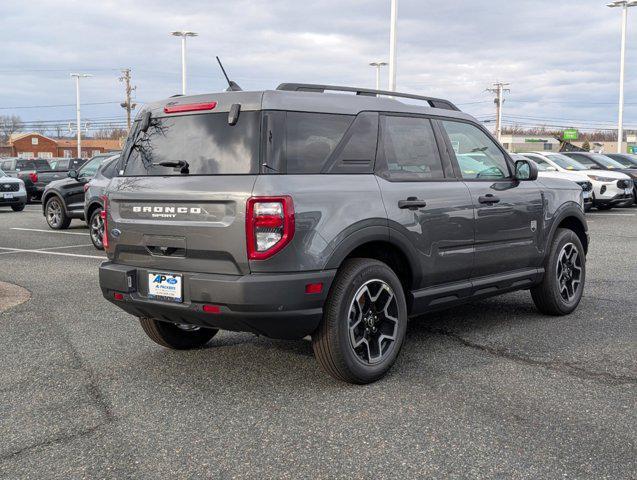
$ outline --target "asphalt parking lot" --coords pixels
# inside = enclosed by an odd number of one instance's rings
[[[146,338],[136,320],[103,300],[97,282],[97,267],[105,256],[91,246],[86,228],[77,220],[63,233],[49,231],[38,205],[32,205],[20,214],[0,208],[0,281],[21,285],[32,293],[31,299],[0,314],[0,477],[5,478],[386,478],[635,478],[637,417],[636,401],[637,208],[589,213],[591,239],[585,295],[577,312],[563,318],[545,317],[536,313],[528,292],[519,292],[430,315],[410,323],[407,345],[388,377],[368,387],[338,383],[319,369],[308,341],[277,341],[246,334],[221,332],[206,349],[187,352],[166,351]]]

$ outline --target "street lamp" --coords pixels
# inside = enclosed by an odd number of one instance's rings
[[[186,38],[198,36],[197,32],[187,31],[174,31],[170,34],[177,37],[181,37],[182,57],[182,95],[186,95]]]
[[[611,8],[622,7],[622,13],[621,40],[620,63],[620,81],[619,102],[618,125],[618,141],[617,152],[622,154],[623,136],[623,120],[624,98],[624,85],[625,63],[626,38],[627,20],[627,8],[637,6],[637,0],[617,0],[606,5]]]
[[[398,0],[391,0],[390,15],[390,44],[389,67],[389,91],[396,91],[396,71],[397,67],[396,65],[397,61],[396,57],[397,27],[397,4]]]
[[[380,90],[380,79],[381,67],[388,65],[386,62],[371,62],[369,65],[376,68],[376,90]]]
[[[71,78],[75,78],[76,84],[76,118],[77,140],[77,157],[82,159],[81,150],[81,125],[80,102],[80,89],[79,85],[80,81],[80,78],[88,78],[93,76],[91,74],[71,73],[70,76]]]

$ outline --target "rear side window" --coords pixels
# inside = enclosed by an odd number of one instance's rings
[[[45,160],[39,160],[19,160],[17,163],[16,168],[22,170],[28,170],[47,171],[51,170],[49,163]]]
[[[380,150],[384,164],[381,168],[381,176],[393,180],[417,180],[440,179],[444,178],[443,168],[431,122],[428,118],[392,116],[381,116],[381,139]]]
[[[213,175],[254,174],[258,172],[260,135],[260,112],[241,112],[236,125],[228,125],[228,113],[200,114],[152,118],[150,126],[146,132],[139,132],[130,146],[130,152],[125,164],[124,176],[139,176],[156,175],[160,176],[181,175],[181,168],[160,163],[187,161],[190,175]]]
[[[100,173],[106,178],[112,178],[116,175],[118,164],[119,157],[105,163],[100,169]]]
[[[321,173],[326,162],[346,132],[354,117],[349,115],[322,114],[310,113],[288,112],[286,116],[286,157],[288,174],[304,174]]]

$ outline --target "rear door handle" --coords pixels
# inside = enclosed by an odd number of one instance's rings
[[[486,204],[500,203],[500,198],[492,194],[488,194],[484,196],[480,196],[478,199],[479,203]]]
[[[418,199],[417,197],[409,197],[405,200],[400,200],[398,203],[398,208],[403,209],[416,210],[420,208],[426,207],[426,201]]]

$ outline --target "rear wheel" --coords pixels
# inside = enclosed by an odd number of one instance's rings
[[[584,249],[579,238],[571,229],[558,229],[552,242],[551,248],[545,266],[545,271],[542,283],[531,289],[531,295],[536,306],[541,313],[552,315],[565,315],[571,313],[578,305],[581,299],[585,283],[586,269],[586,259]]]
[[[104,249],[103,241],[104,229],[104,221],[101,216],[102,210],[101,208],[96,208],[91,214],[89,222],[89,231],[91,240],[96,249],[100,250]]]
[[[150,318],[140,318],[140,323],[144,331],[151,340],[160,345],[167,348],[181,350],[200,348],[206,344],[217,334],[218,330],[189,325],[183,325],[160,321]]]
[[[21,204],[17,205],[12,205],[11,207],[14,212],[19,212],[24,210],[25,208],[25,204]]]
[[[384,263],[370,259],[349,259],[343,264],[332,286],[324,308],[323,318],[317,330],[312,336],[313,350],[320,365],[334,378],[351,383],[364,384],[373,382],[381,378],[392,366],[403,344],[407,323],[407,311],[403,288],[396,274]]]
[[[61,200],[57,196],[53,196],[47,200],[45,208],[45,214],[46,220],[50,228],[58,230],[59,229],[67,229],[71,223],[71,219],[66,214]]]

